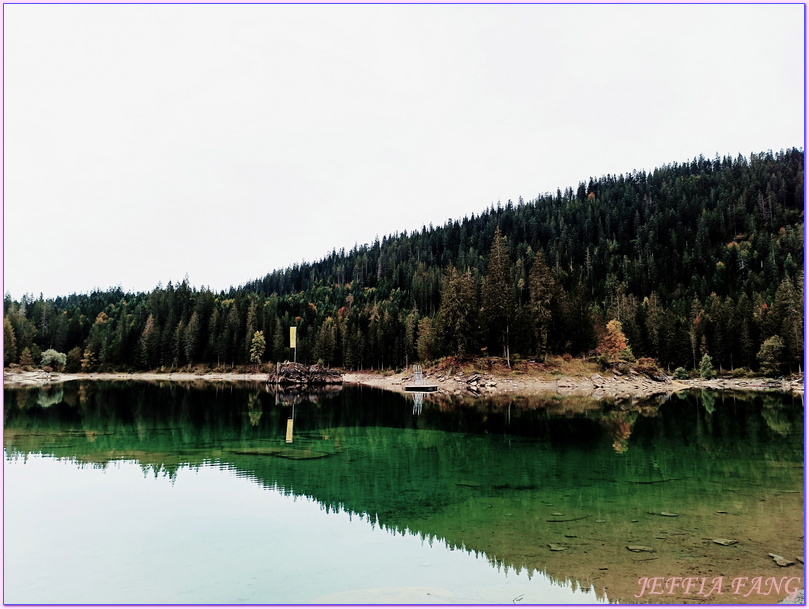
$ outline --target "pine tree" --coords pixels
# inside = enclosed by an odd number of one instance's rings
[[[782,340],[784,348],[783,356],[791,372],[799,365],[803,357],[803,294],[797,292],[791,280],[787,276],[780,282],[770,315],[772,316],[771,326]]]
[[[256,368],[258,369],[261,363],[261,359],[266,348],[266,343],[263,331],[258,330],[254,332],[251,342],[250,355],[250,361],[256,364]]]
[[[256,301],[251,299],[248,309],[245,330],[244,359],[252,361],[252,356],[251,352],[252,348],[252,342],[255,332],[257,329],[257,308]]]
[[[273,339],[273,360],[276,362],[286,361],[286,349],[285,338],[281,323],[276,324],[276,328]]]
[[[487,273],[483,282],[482,293],[482,320],[490,335],[502,349],[503,356],[510,368],[510,331],[515,315],[515,296],[511,278],[511,263],[506,246],[506,242],[498,226],[495,231],[493,243],[490,252]]]
[[[702,378],[708,379],[713,378],[714,375],[712,357],[706,352],[702,357],[699,366],[699,371]]]
[[[442,341],[447,351],[457,356],[462,356],[472,353],[477,345],[478,323],[478,308],[475,282],[469,269],[461,274],[451,266],[445,278],[439,313]]]
[[[20,362],[19,362],[21,366],[32,366],[34,360],[31,351],[28,347],[25,347],[22,352],[20,356]]]
[[[16,337],[12,326],[7,315],[4,319],[4,338],[3,342],[4,356],[4,366],[7,366],[16,360]]]
[[[776,335],[766,339],[757,355],[757,358],[760,364],[760,370],[762,374],[769,376],[776,375],[780,370],[783,355],[785,351],[785,345],[780,336]]]
[[[185,330],[184,345],[184,352],[187,363],[191,366],[197,360],[201,338],[201,332],[198,312],[194,311]]]
[[[425,317],[419,320],[418,325],[417,351],[419,360],[423,362],[431,360],[435,358],[437,353],[436,344],[436,338],[432,318]]]
[[[545,262],[544,256],[540,250],[535,258],[529,276],[529,299],[528,308],[532,316],[538,341],[538,353],[543,353],[546,361],[548,356],[549,340],[549,334],[552,318],[552,304],[559,298],[560,290],[555,278]]]
[[[145,326],[140,339],[140,365],[146,369],[151,369],[156,365],[159,355],[157,352],[159,345],[159,337],[155,327],[154,315],[150,314],[147,319]]]

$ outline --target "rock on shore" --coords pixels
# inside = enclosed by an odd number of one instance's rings
[[[267,380],[267,384],[286,386],[292,385],[296,386],[311,385],[338,385],[343,383],[343,379],[341,374],[335,370],[316,365],[310,366],[305,366],[301,364],[285,363],[287,364],[280,364],[275,372],[269,374]]]

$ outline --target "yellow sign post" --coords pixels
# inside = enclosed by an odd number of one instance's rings
[[[294,361],[296,364],[296,356],[297,352],[296,345],[296,333],[297,327],[290,327],[290,348],[295,349],[294,356]]]

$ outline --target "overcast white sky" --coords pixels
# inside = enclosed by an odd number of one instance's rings
[[[624,173],[693,158],[804,146],[804,7],[800,5],[560,5],[327,6],[250,5],[4,5],[4,288],[16,298],[28,293],[52,296],[114,286],[141,291],[188,276],[192,286],[225,289],[300,261],[314,261],[339,248],[481,212],[493,202],[526,199],[608,173]]]

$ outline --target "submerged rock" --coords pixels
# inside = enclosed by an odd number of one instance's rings
[[[782,567],[786,567],[791,566],[795,564],[795,562],[784,558],[784,557],[770,552],[769,556],[771,556],[776,564]]]
[[[647,546],[629,545],[628,544],[627,549],[633,552],[654,552],[657,551],[653,548]]]
[[[734,545],[738,543],[738,540],[729,539],[721,538],[711,540],[715,543],[719,545],[725,546],[729,546]]]

